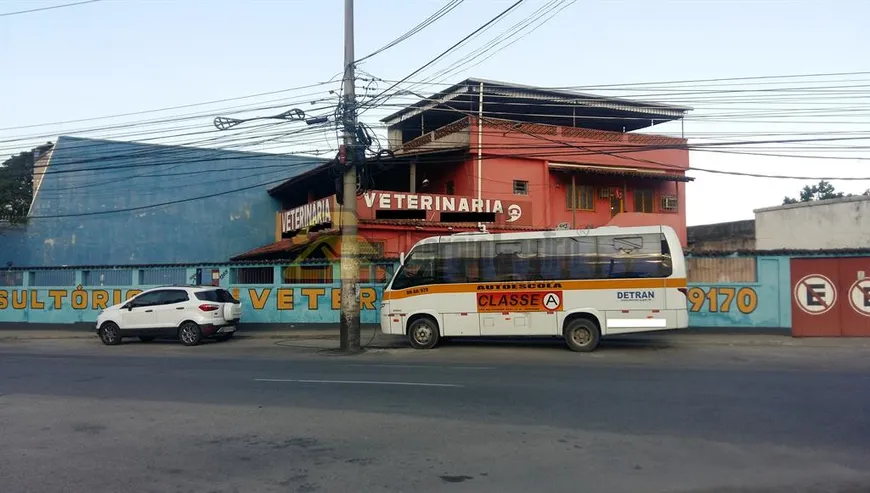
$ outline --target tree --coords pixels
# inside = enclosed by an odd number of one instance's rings
[[[35,156],[40,155],[51,148],[52,144],[48,143],[29,151],[23,152],[8,159],[0,165],[0,218],[8,219],[12,222],[22,222],[26,217],[33,198],[33,177]]]
[[[803,188],[800,193],[799,199],[795,199],[790,197],[785,197],[783,201],[783,205],[803,202],[808,202],[816,200],[823,200],[837,198],[841,198],[846,195],[842,192],[836,192],[834,186],[825,180],[821,180],[817,185],[810,186],[808,185]]]

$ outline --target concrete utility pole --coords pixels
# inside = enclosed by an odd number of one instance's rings
[[[357,163],[357,142],[356,138],[357,112],[355,95],[354,46],[354,0],[345,0],[345,18],[343,99],[344,153],[347,160],[343,181],[343,209],[341,215],[341,257],[340,262],[341,294],[340,346],[343,351],[356,352],[361,350],[359,273],[357,200],[357,166],[363,163]]]

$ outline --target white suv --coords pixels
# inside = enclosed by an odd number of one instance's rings
[[[224,341],[232,338],[241,317],[241,304],[226,289],[212,286],[174,286],[156,288],[144,291],[128,301],[107,308],[98,314],[95,330],[105,345],[119,345],[124,337],[139,337],[144,343],[160,337],[178,338],[187,346],[197,345],[205,338],[212,337],[217,340]]]

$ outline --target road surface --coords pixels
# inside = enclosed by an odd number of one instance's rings
[[[666,346],[653,343],[605,345],[594,354],[572,354],[559,344],[453,344],[430,352],[401,349],[377,350],[353,357],[334,355],[293,341],[241,340],[189,348],[173,343],[132,343],[106,348],[94,340],[0,341],[0,491],[7,492],[451,492],[487,491],[510,492],[870,492],[870,349],[851,347]]]

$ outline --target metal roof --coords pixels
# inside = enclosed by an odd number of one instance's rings
[[[461,102],[476,105],[482,83],[484,96],[484,114],[487,114],[487,98],[527,100],[530,107],[534,107],[536,102],[555,102],[574,111],[583,110],[575,116],[581,120],[585,118],[601,118],[638,120],[634,122],[618,122],[620,126],[633,129],[651,126],[656,119],[661,122],[681,119],[690,107],[583,93],[561,88],[547,88],[476,78],[470,78],[451,86],[429,97],[420,96],[421,100],[382,119],[387,125],[394,125],[404,120],[439,107],[444,111],[449,102]],[[539,106],[542,112],[553,111],[552,107]],[[593,113],[602,113],[610,116],[592,116]],[[610,122],[612,127],[615,122]]]

